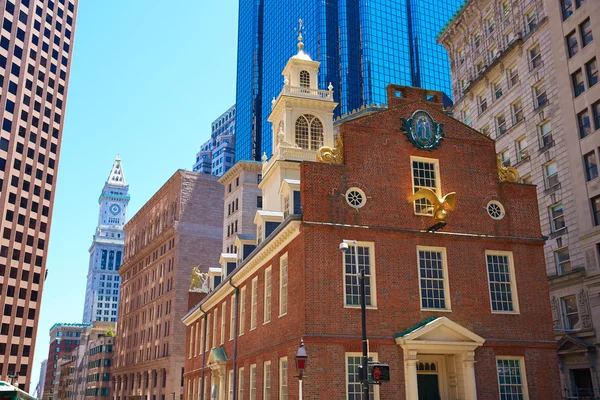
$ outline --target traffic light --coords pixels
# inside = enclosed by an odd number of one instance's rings
[[[373,384],[379,384],[382,382],[386,382],[390,380],[390,369],[389,365],[375,362],[369,364],[369,369],[371,380]]]

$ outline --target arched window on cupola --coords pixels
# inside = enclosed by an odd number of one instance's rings
[[[300,87],[304,87],[309,88],[310,86],[310,75],[308,71],[304,70],[303,69],[300,73]]]
[[[319,119],[314,116],[309,114],[301,115],[296,121],[295,128],[295,141],[298,146],[304,149],[317,150],[323,146],[323,125]]]

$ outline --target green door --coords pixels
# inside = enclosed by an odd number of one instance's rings
[[[417,374],[419,400],[440,400],[439,392],[438,379],[438,374]]]

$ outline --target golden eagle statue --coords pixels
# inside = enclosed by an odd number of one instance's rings
[[[456,200],[456,193],[452,192],[447,194],[441,198],[432,190],[428,188],[421,188],[409,198],[409,202],[414,202],[415,200],[424,199],[428,200],[431,204],[433,209],[433,216],[436,221],[445,222],[448,212],[454,209]]]

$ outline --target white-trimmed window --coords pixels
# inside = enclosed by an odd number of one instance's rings
[[[500,400],[528,400],[527,382],[523,357],[496,357],[497,367],[497,373],[500,397]]]
[[[359,267],[364,268],[365,272],[365,285],[366,307],[377,307],[376,294],[375,265],[375,251],[373,242],[357,242],[358,252],[358,267],[356,263],[356,248],[353,242],[348,242],[349,248],[343,255],[344,289],[344,305],[347,307],[360,307],[360,287],[358,275]]]
[[[532,70],[538,67],[542,64],[541,54],[539,44],[536,44],[528,50],[530,63],[530,70]]]
[[[567,247],[554,251],[555,261],[556,265],[558,274],[561,275],[572,271],[569,251]]]
[[[265,271],[265,282],[264,305],[264,323],[270,322],[271,316],[271,312],[272,290],[272,268],[270,265]]]
[[[222,304],[221,313],[222,313],[221,318],[221,325],[220,340],[220,344],[223,345],[225,340],[226,317],[226,306],[227,302],[225,300]]]
[[[502,85],[500,79],[492,84],[493,90],[493,95],[494,100],[497,100],[501,98],[503,94],[503,92]]]
[[[234,394],[233,389],[233,375],[234,371],[233,370],[229,370],[228,377],[228,400],[232,400],[234,396],[232,395]]]
[[[546,185],[546,189],[551,188],[559,184],[559,176],[556,161],[551,162],[544,165],[544,173]]]
[[[506,149],[504,149],[498,153],[498,157],[500,158],[501,164],[504,167],[509,167],[511,164],[509,151],[506,147]]]
[[[541,81],[534,86],[533,89],[535,100],[535,107],[536,109],[544,106],[548,103],[548,100],[546,92],[545,82]]]
[[[192,325],[190,330],[189,343],[189,353],[188,358],[191,359],[194,353],[194,333],[195,325]]]
[[[267,360],[264,364],[263,386],[263,399],[267,399],[267,400],[271,398],[271,362]]]
[[[439,196],[441,191],[439,179],[439,161],[435,159],[416,157],[411,157],[411,165],[413,181],[413,193],[417,192],[419,189],[426,188],[433,190]],[[426,199],[419,199],[414,202],[415,214],[420,215],[433,215],[433,208],[431,203]]]
[[[497,136],[498,137],[502,136],[503,135],[507,132],[506,118],[504,114],[505,113],[501,113],[496,116]]]
[[[249,387],[250,393],[250,400],[256,400],[256,364],[252,364],[250,367],[250,383]]]
[[[553,139],[552,138],[552,130],[551,123],[550,121],[546,121],[538,125],[538,126],[540,134],[541,144],[542,147],[546,146],[552,143]]]
[[[216,306],[213,315],[213,319],[212,348],[216,348],[217,346],[217,330],[219,322],[218,315],[218,311],[220,310]]]
[[[517,65],[516,64],[508,68],[507,72],[508,82],[508,87],[511,88],[515,86],[515,85],[519,83],[519,78]]]
[[[551,224],[551,232],[557,232],[565,228],[566,226],[564,214],[564,210],[562,204],[563,203],[558,203],[549,207],[549,212]]]
[[[512,102],[511,107],[513,115],[513,124],[517,124],[523,121],[524,117],[522,103],[521,99],[517,99],[513,104]]]
[[[489,288],[490,293],[491,309],[493,313],[518,313],[519,309],[515,278],[513,256],[512,252],[500,251],[485,251]]]
[[[280,288],[279,292],[280,296],[279,309],[279,315],[280,317],[287,314],[288,306],[288,258],[287,253],[280,258]]]
[[[563,315],[564,319],[564,326],[565,330],[576,330],[581,328],[580,323],[580,319],[578,311],[577,300],[575,295],[574,295],[561,298],[562,310]]]
[[[451,310],[450,301],[447,264],[446,249],[442,247],[435,247],[417,246],[418,263],[421,306],[421,310]]]
[[[300,87],[306,87],[306,88],[310,87],[310,74],[308,71],[304,70],[303,69],[300,73]]]
[[[517,156],[517,161],[520,162],[525,160],[529,157],[527,140],[526,136],[524,136],[520,138],[515,142],[516,146]]]
[[[486,111],[488,107],[487,104],[487,98],[485,94],[486,93],[482,93],[477,97],[479,112],[479,114],[481,114]]]
[[[195,348],[196,346],[196,354],[203,354],[205,350],[204,351],[203,338],[204,334],[203,327],[205,322],[203,317],[202,319],[197,325],[197,330],[196,334],[197,342]]]
[[[295,126],[295,139],[298,146],[304,149],[318,150],[323,144],[324,137],[323,134],[324,130],[323,125],[320,119],[310,114],[301,115],[296,121]]]
[[[243,399],[244,397],[244,367],[240,367],[238,371],[238,380],[237,384],[238,388],[238,399]]]
[[[359,367],[361,364],[362,353],[345,353],[346,375],[346,399],[362,399],[362,385],[359,376]],[[379,385],[370,385],[370,400],[379,400]],[[368,361],[378,361],[378,353],[369,353]]]
[[[250,330],[256,329],[257,321],[257,313],[258,281],[258,277],[254,277],[252,281],[251,286],[251,313]]]
[[[229,339],[230,341],[234,339],[234,327],[235,319],[234,321],[235,305],[235,301],[234,297],[235,295],[234,294],[231,298],[230,314],[230,318]]]
[[[279,359],[279,400],[288,400],[288,361],[287,357],[283,357]]]
[[[239,334],[240,336],[244,334],[245,326],[245,318],[246,310],[245,312],[246,304],[246,286],[245,286],[240,289],[240,298],[239,302],[240,306],[239,315]]]
[[[206,325],[207,323],[206,330],[206,342],[209,347],[210,345],[210,332],[211,320],[211,316],[209,313],[207,316]]]

